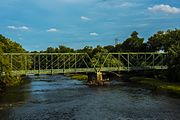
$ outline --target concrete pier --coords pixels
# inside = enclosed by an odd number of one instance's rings
[[[97,81],[102,81],[103,79],[102,72],[97,72],[96,75]]]
[[[101,86],[106,85],[107,81],[106,83],[106,80],[103,80],[103,76],[102,72],[97,72],[96,74],[94,73],[88,74],[88,84],[94,86]]]

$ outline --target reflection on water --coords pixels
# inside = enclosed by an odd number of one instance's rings
[[[149,90],[137,87],[129,87],[120,82],[120,85],[114,85],[106,87],[90,87],[83,85],[82,81],[74,80],[64,76],[58,75],[50,76],[44,75],[42,76],[30,76],[31,82],[20,87],[21,88],[12,89],[8,91],[4,94],[0,96],[0,119],[4,120],[13,119],[48,119],[83,120],[85,119],[90,120],[106,120],[139,119],[159,119],[176,120],[180,118],[180,100],[177,98],[172,98],[167,96],[161,95],[155,95]]]

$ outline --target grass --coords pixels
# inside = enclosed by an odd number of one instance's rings
[[[132,77],[129,79],[133,82],[148,86],[152,88],[153,89],[161,90],[169,92],[175,93],[180,95],[180,83],[172,83],[165,81],[160,80],[152,78],[140,77]]]
[[[84,80],[88,80],[88,76],[83,74],[67,74],[65,75],[73,79]]]

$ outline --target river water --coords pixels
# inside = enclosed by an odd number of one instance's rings
[[[130,86],[121,82],[117,84],[104,87],[89,87],[84,85],[82,81],[74,80],[64,76],[58,75],[49,76],[47,75],[40,76],[30,76],[30,83],[24,85],[19,88],[9,90],[5,93],[0,95],[0,120],[180,120],[180,99],[167,96],[167,95],[156,94],[149,90],[137,87]]]

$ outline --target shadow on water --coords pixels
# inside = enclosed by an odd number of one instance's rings
[[[8,88],[8,90],[5,90],[7,91],[1,93],[0,96],[0,110],[6,108],[8,108],[23,104],[24,104],[29,97],[29,93],[24,91],[21,91],[22,88],[20,87],[17,87],[13,88]]]

